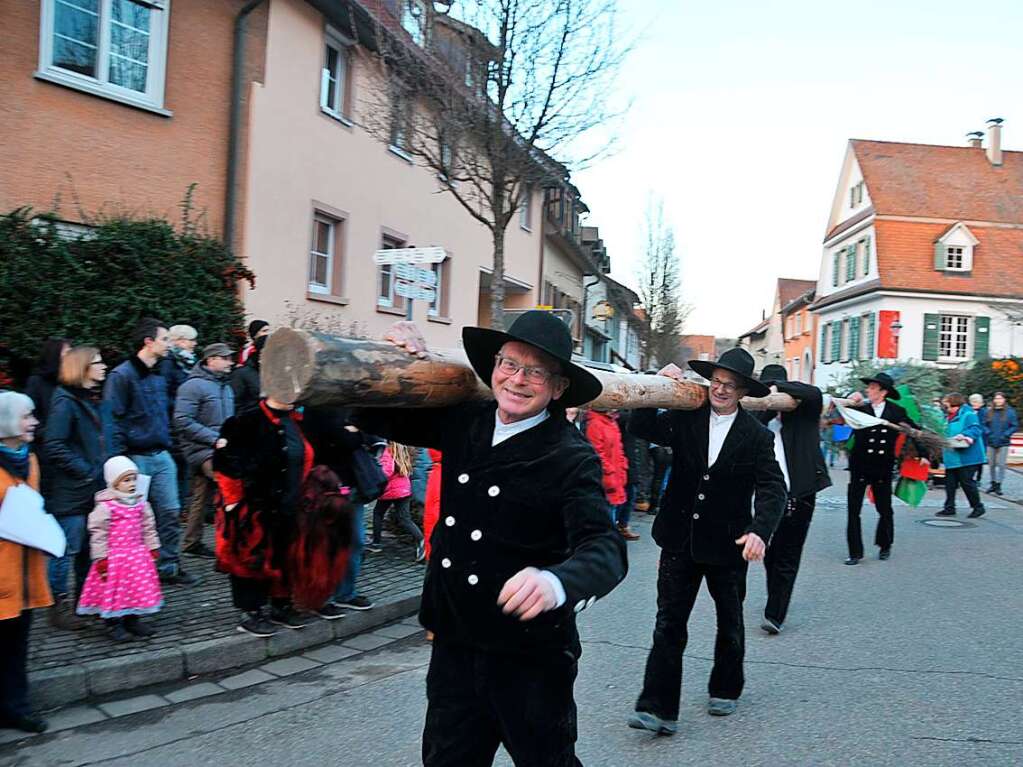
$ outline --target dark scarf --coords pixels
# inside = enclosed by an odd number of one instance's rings
[[[30,465],[30,452],[28,443],[23,443],[20,449],[14,450],[0,443],[0,467],[15,477],[22,480],[27,480],[29,475]]]

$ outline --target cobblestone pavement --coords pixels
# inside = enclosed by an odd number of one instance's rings
[[[194,588],[164,587],[164,608],[148,620],[158,632],[153,639],[122,645],[113,643],[106,636],[103,623],[98,619],[90,621],[86,629],[76,632],[56,630],[50,626],[43,611],[36,611],[30,641],[29,672],[33,672],[96,660],[111,659],[234,635],[240,615],[231,604],[228,577],[214,570],[211,560],[182,557],[185,569],[202,577],[202,583]],[[411,545],[392,538],[385,538],[382,553],[365,553],[358,585],[359,592],[377,603],[420,590],[425,567],[414,562]],[[212,529],[206,531],[206,543],[212,546]]]

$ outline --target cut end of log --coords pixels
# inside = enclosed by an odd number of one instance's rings
[[[294,404],[303,398],[311,383],[316,371],[315,358],[318,345],[313,334],[306,331],[289,328],[280,328],[269,337],[261,354],[261,383],[263,394],[285,404]]]

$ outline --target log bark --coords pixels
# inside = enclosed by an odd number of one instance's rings
[[[342,338],[311,331],[285,328],[273,332],[261,354],[261,372],[263,393],[283,403],[293,404],[377,407],[442,407],[468,400],[492,399],[491,389],[478,378],[461,350],[431,350],[427,359],[418,359],[386,342]],[[680,383],[668,377],[618,373],[589,369],[604,385],[603,393],[588,406],[603,409],[663,408],[690,410],[699,408],[707,399],[707,387],[693,382]],[[763,398],[744,397],[742,407],[752,410],[792,410],[799,403],[789,395],[773,394]]]

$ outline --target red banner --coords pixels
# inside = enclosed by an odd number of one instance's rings
[[[900,311],[883,310],[878,312],[877,331],[877,357],[883,359],[895,359],[899,358],[898,343],[898,329],[893,329],[893,325],[899,323]]]

